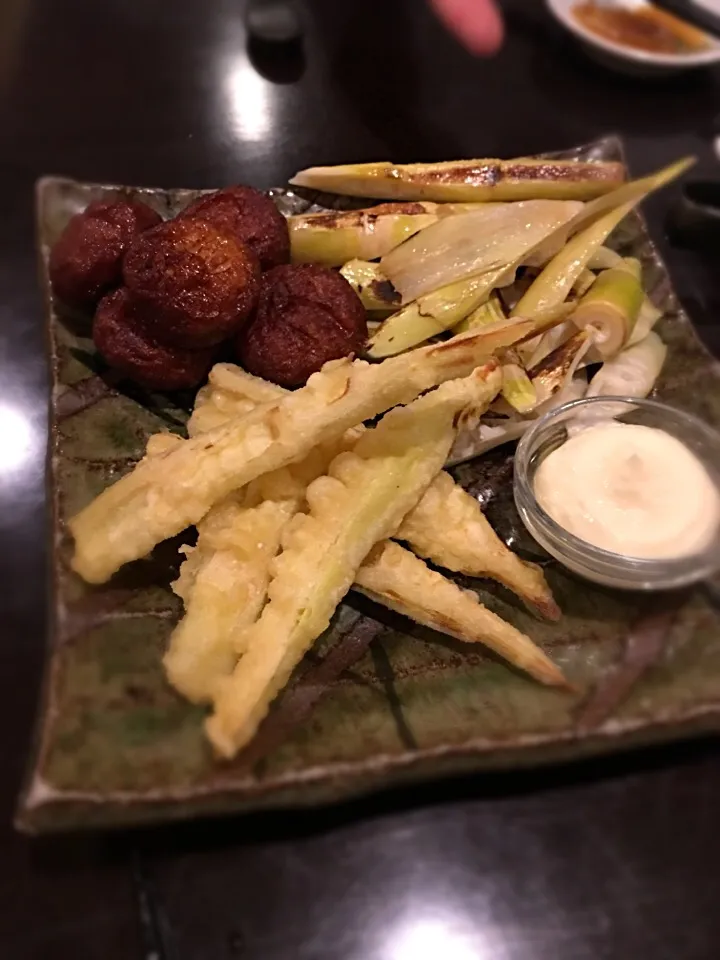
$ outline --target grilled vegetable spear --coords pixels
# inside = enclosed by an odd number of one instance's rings
[[[576,225],[590,223],[578,232],[547,265],[517,304],[516,313],[521,316],[532,316],[536,311],[550,308],[564,302],[572,287],[591,259],[622,219],[642,200],[650,193],[660,188],[685,172],[694,161],[690,159],[683,159],[650,176],[627,184],[586,206],[576,219]],[[570,230],[574,227],[571,221]]]
[[[592,334],[586,330],[579,330],[568,340],[553,351],[539,364],[529,371],[536,394],[538,404],[545,402],[565,387],[571,379],[580,362],[592,345],[593,341]]]
[[[575,216],[543,239],[543,243],[553,240],[555,236],[581,229],[548,264],[518,303],[514,312],[519,316],[533,316],[536,312],[559,305],[564,301],[594,254],[617,225],[634,206],[650,192],[661,187],[685,171],[693,161],[686,158],[653,175],[627,184],[589,203]],[[485,300],[491,289],[506,282],[514,270],[533,251],[532,246],[513,263],[504,265],[495,270],[455,282],[423,296],[389,317],[369,342],[369,355],[374,358],[390,356],[416,345],[458,323]],[[531,355],[538,343],[532,343],[522,352],[525,359]]]
[[[385,162],[310,168],[299,172],[290,182],[296,185],[353,196],[400,200],[465,201],[544,199],[589,199],[606,193],[624,181],[623,164],[612,162],[589,162],[519,158],[514,160],[481,159],[399,165]]]
[[[346,263],[339,272],[348,281],[360,298],[366,310],[373,312],[392,312],[400,306],[400,295],[381,271],[380,265],[359,259],[353,259]]]
[[[354,258],[370,260],[382,256],[425,227],[437,221],[436,204],[409,203],[402,205],[383,205],[373,209],[344,212],[332,212],[290,217],[288,221],[291,245],[291,260],[296,263],[317,263],[332,267],[341,265]],[[387,207],[394,207],[393,212],[387,212]]]
[[[603,359],[614,355],[625,346],[640,339],[635,339],[635,331],[640,317],[644,316],[642,336],[646,335],[659,314],[645,297],[641,282],[641,264],[633,258],[619,259],[620,266],[601,272],[592,282],[568,321],[545,334],[539,341],[533,341],[534,349],[530,350],[528,345],[521,346],[518,352],[527,368],[534,368],[557,348],[571,339],[578,329],[593,328],[594,332],[593,347]]]
[[[595,328],[594,346],[604,359],[617,354],[628,341],[633,330],[645,297],[640,278],[640,266],[638,262],[633,272],[625,267],[602,271],[571,317],[573,324],[579,328],[590,327]]]
[[[662,311],[656,307],[648,297],[644,297],[638,315],[626,346],[632,346],[643,340],[651,330],[662,315]],[[633,273],[641,269],[639,261],[630,257],[622,257],[614,251],[606,247],[602,247],[591,257],[590,266],[594,269],[626,269]]]
[[[571,291],[573,285],[585,268],[592,254],[630,211],[635,206],[635,202],[629,201],[611,210],[571,239],[563,249],[550,262],[536,279],[517,304],[517,310],[520,315],[532,316],[536,311],[549,308],[563,302]]]
[[[407,305],[387,319],[368,342],[367,355],[374,359],[381,359],[399,354],[455,326],[483,302],[505,273],[504,269],[481,274],[458,281],[430,293]]]
[[[652,192],[662,187],[686,171],[694,162],[694,158],[684,158],[652,175],[626,184],[609,194],[590,202],[570,225],[571,232],[576,228],[581,229],[545,267],[518,303],[515,312],[522,316],[533,316],[536,311],[542,311],[562,303],[569,294],[573,286],[603,245],[605,241],[619,223],[635,206]],[[535,339],[525,343],[520,351],[523,358],[528,362],[539,346],[539,341]]]
[[[482,304],[474,310],[454,328],[455,332],[460,333],[476,328],[483,327],[496,322],[501,322],[506,319],[506,314],[499,296],[495,290],[489,296],[486,302]]]
[[[504,399],[517,411],[522,414],[530,412],[537,404],[536,390],[525,369],[519,357],[515,351],[508,350],[501,356],[502,366],[502,385],[501,392]]]
[[[508,349],[501,355],[502,369],[502,395],[509,404],[520,413],[525,413],[533,409],[537,401],[534,387],[523,366],[519,356],[516,351]],[[457,331],[480,328],[506,319],[504,310],[498,294],[494,290],[486,301],[456,327]]]
[[[567,238],[564,234],[548,248],[545,244],[546,237],[556,238],[560,228],[569,223],[585,208],[579,201],[531,200],[517,203],[479,204],[471,211],[442,219],[414,236],[382,258],[381,269],[401,295],[403,303],[409,303],[433,291],[465,278],[534,259],[545,248],[544,263],[561,248]]]
[[[438,204],[430,202],[382,203],[374,207],[351,211],[333,211],[288,217],[288,224],[290,233],[292,261],[297,263],[310,262],[332,266],[340,266],[353,259],[370,260],[383,256],[424,228],[449,215],[472,211],[479,204]],[[495,205],[483,204],[484,209]]]

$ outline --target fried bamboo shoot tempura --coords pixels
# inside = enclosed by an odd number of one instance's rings
[[[199,525],[197,547],[189,550],[173,589],[183,598],[187,612],[171,636],[164,663],[168,679],[177,690],[195,703],[211,701],[220,677],[230,675],[238,659],[247,627],[256,620],[267,596],[271,562],[279,548],[281,530],[299,507],[308,482],[325,471],[333,452],[326,450],[324,464],[313,452],[307,460],[258,479],[245,490],[213,508]],[[552,667],[543,669],[537,653],[529,653],[524,636],[516,651],[516,632],[479,606],[475,597],[430,570],[412,554],[386,542],[373,553],[367,578],[363,576],[367,563],[361,567],[354,584],[378,602],[438,630],[469,642],[506,638],[507,647],[489,644],[519,666],[535,662],[538,678],[552,683]],[[231,364],[219,364],[211,371],[209,389],[202,403],[207,408],[219,401],[217,417],[231,418],[234,404],[246,409],[254,405],[251,395],[261,402],[287,393],[283,388],[260,381]],[[451,501],[454,483],[448,474],[441,474],[445,481],[434,480],[416,508],[444,540],[446,520],[445,503]],[[148,455],[155,455],[184,442],[179,436],[159,433],[148,441]],[[510,552],[490,533],[495,541],[485,560],[492,567],[493,558]],[[360,436],[363,428],[353,428],[342,437],[341,447],[349,448]],[[536,607],[549,616],[554,602],[540,576],[546,594]],[[532,579],[530,572],[510,553],[510,559],[520,565],[519,583]],[[419,604],[416,586],[420,584],[427,595]],[[472,512],[478,512],[477,504],[470,498]],[[532,593],[525,598],[532,604],[536,598]],[[260,498],[260,506],[247,506]]]
[[[265,602],[270,578],[270,563],[279,550],[282,530],[303,504],[308,484],[325,473],[331,461],[340,453],[353,447],[363,432],[362,426],[349,429],[339,442],[313,449],[304,461],[262,476],[242,490],[213,507],[199,524],[197,546],[189,549],[173,589],[184,600],[185,614],[171,635],[164,663],[169,682],[192,702],[211,702],[217,679],[231,673],[242,650],[243,628],[256,621]]]
[[[256,620],[265,602],[270,576],[270,562],[279,550],[281,530],[303,503],[308,484],[326,471],[333,458],[356,443],[363,431],[362,426],[349,429],[338,444],[313,450],[305,461],[260,477],[241,492],[214,506],[198,525],[197,547],[184,549],[187,555],[173,589],[184,600],[185,614],[170,637],[164,664],[168,680],[180,693],[193,702],[211,702],[218,678],[230,674],[243,650],[238,648],[245,628]],[[218,364],[211,372],[207,391],[201,402],[203,411],[213,410],[214,424],[231,418],[236,407],[246,412],[260,402],[287,394],[284,388],[261,381],[231,364]],[[158,455],[184,441],[178,436],[160,433],[149,438],[148,456]]]
[[[272,402],[287,394],[284,389],[246,372],[236,365],[227,363],[217,363],[211,370],[208,377],[208,384],[198,392],[193,412],[187,424],[188,435],[191,437],[225,423],[229,420],[246,414],[257,408],[260,404]]]
[[[362,428],[351,428],[338,444],[312,450],[305,461],[260,477],[241,492],[214,506],[199,524],[197,546],[189,550],[173,589],[184,600],[185,614],[172,633],[164,660],[168,681],[192,702],[211,702],[217,678],[231,673],[241,651],[236,648],[242,629],[256,620],[264,604],[270,576],[270,562],[279,550],[281,531],[303,502],[307,484],[325,471],[332,458],[358,440]],[[285,389],[254,376],[234,364],[218,363],[211,369],[207,385],[199,394],[187,430],[192,436],[201,433],[287,394]],[[166,436],[183,443],[181,438],[159,433],[148,441],[148,454],[158,454],[168,447]]]
[[[622,163],[517,158],[513,160],[479,159],[398,165],[387,161],[382,162],[311,168],[301,171],[290,180],[290,184],[352,196],[373,197],[380,199],[447,202],[510,201],[529,199],[589,199],[606,193],[624,182],[624,169]]]
[[[474,498],[457,486],[449,474],[443,472],[434,480],[417,505],[403,521],[403,538],[416,545],[407,534],[411,531],[417,535],[418,552],[439,565],[471,576],[486,577],[496,580],[515,593],[531,608],[547,619],[558,619],[560,612],[540,568],[522,562],[495,534]],[[209,379],[214,388],[205,401],[212,405],[217,394],[223,394],[223,413],[226,418],[233,416],[232,399],[241,404],[247,404],[249,391],[266,401],[272,392],[277,397],[288,393],[284,388],[263,382],[265,389],[260,396],[254,389],[256,379],[235,365],[219,364],[211,370]],[[349,444],[352,438],[346,435],[345,442]],[[297,474],[297,466],[289,468]],[[563,366],[563,378],[568,369]]]
[[[185,441],[183,437],[166,431],[162,431],[152,435],[148,438],[146,450],[146,457],[160,456],[183,445]]]
[[[405,514],[416,504],[443,464],[453,440],[457,423],[469,410],[478,415],[500,388],[497,363],[491,362],[466,379],[449,382],[404,408],[390,411],[374,429],[365,432],[353,450],[334,459],[326,475],[311,483],[307,492],[308,514],[296,516],[286,529],[282,552],[274,562],[274,576],[268,590],[269,599],[258,621],[247,630],[246,651],[231,676],[218,682],[213,715],[206,724],[207,734],[220,755],[231,756],[251,739],[269,706],[311,644],[326,629],[336,607],[354,581],[356,573],[373,545],[395,532]]]
[[[173,589],[185,602],[185,613],[173,632],[163,661],[168,680],[180,693],[193,702],[211,701],[218,678],[231,673],[241,651],[236,648],[236,639],[244,637],[243,628],[256,620],[265,602],[270,575],[270,562],[279,550],[281,532],[299,507],[298,500],[267,500],[255,507],[248,508],[230,499],[213,508],[199,526],[198,543],[181,567],[180,577]]]
[[[405,541],[421,556],[446,569],[476,577],[489,577],[499,582],[522,598],[527,605],[548,619],[559,620],[560,612],[542,572],[538,567],[523,562],[502,543],[493,530],[476,500],[454,482],[450,475],[444,472],[436,477],[417,506],[406,516],[396,534],[397,538]]]
[[[157,543],[200,521],[212,505],[261,475],[302,459],[315,446],[338,439],[347,429],[399,403],[407,403],[422,392],[442,382],[464,376],[496,350],[512,344],[535,331],[532,321],[513,322],[470,332],[375,365],[362,361],[334,360],[310,378],[304,388],[187,441],[183,446],[164,455],[143,460],[134,470],[107,489],[69,522],[76,543],[72,566],[87,582],[102,583],[125,563],[145,556]]]
[[[544,684],[561,686],[568,684],[561,671],[529,638],[483,606],[474,592],[464,590],[427,566],[421,559],[394,543],[386,541],[374,548],[358,572],[355,586],[368,596],[421,624],[440,630],[464,642],[482,643],[511,663]]]

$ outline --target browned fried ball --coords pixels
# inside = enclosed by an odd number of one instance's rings
[[[263,271],[290,261],[290,241],[287,221],[267,195],[248,186],[233,186],[203,197],[190,204],[178,217],[183,218],[201,219],[223,230],[227,230],[244,243],[256,254]]]
[[[312,264],[277,267],[263,275],[255,314],[241,330],[236,344],[241,364],[250,372],[284,386],[300,386],[326,362],[358,352],[368,337],[365,309],[349,284],[338,272]]]
[[[53,290],[57,297],[67,305],[80,309],[92,308],[103,294],[121,282],[122,258],[134,237],[161,222],[162,218],[146,204],[138,201],[115,200],[93,202],[81,213],[72,218],[51,250],[49,261],[49,274]]]
[[[128,291],[122,288],[104,297],[98,305],[93,325],[93,339],[96,347],[109,365],[136,382],[151,389],[175,390],[195,387],[204,380],[212,363],[214,350],[210,349],[192,351],[180,348],[172,348],[156,342],[148,333]]]
[[[148,230],[134,241],[124,259],[123,272],[125,283],[140,307],[153,336],[159,341],[174,346],[193,348],[214,345],[236,332],[253,308],[257,297],[260,269],[255,255],[234,237],[201,220],[177,219]]]

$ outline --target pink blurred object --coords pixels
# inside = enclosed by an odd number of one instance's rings
[[[482,56],[491,56],[499,50],[504,38],[503,22],[495,0],[430,0],[432,6],[443,23],[472,53]]]

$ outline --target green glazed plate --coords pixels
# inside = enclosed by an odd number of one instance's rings
[[[178,567],[177,542],[161,545],[150,559],[131,565],[105,586],[90,588],[70,571],[66,520],[142,456],[148,435],[163,428],[182,433],[193,397],[144,394],[108,374],[93,351],[86,317],[58,315],[51,301],[47,276],[47,253],[69,218],[94,199],[122,193],[140,197],[165,215],[174,214],[198,194],[194,191],[108,187],[46,177],[37,189],[38,238],[42,283],[46,293],[53,382],[49,463],[53,548],[52,581],[53,617],[35,753],[18,812],[19,829],[36,832],[82,827],[102,827],[245,810],[326,802],[405,782],[470,770],[481,771],[573,758],[718,728],[720,721],[720,617],[711,585],[661,598],[609,591],[576,579],[538,550],[524,533],[511,501],[512,446],[456,468],[456,477],[481,500],[500,535],[522,555],[541,561],[565,616],[559,624],[539,623],[511,595],[485,582],[471,583],[486,605],[530,635],[555,659],[576,686],[575,694],[544,688],[484,653],[396,617],[351,594],[275,706],[253,745],[233,763],[216,763],[202,736],[202,711],[185,703],[166,684],[161,667],[162,648],[181,609],[169,586]],[[635,216],[614,237],[618,248],[641,259],[650,295],[665,314],[658,329],[669,347],[669,358],[657,390],[660,397],[720,425],[720,379],[717,366],[701,346],[674,295],[665,270],[640,218]],[[285,213],[330,205],[339,199],[278,190],[272,193]],[[561,155],[621,159],[621,143],[609,138]]]

